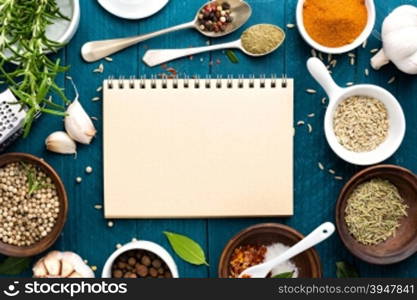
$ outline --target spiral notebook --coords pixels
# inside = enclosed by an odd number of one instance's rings
[[[288,216],[293,214],[293,79],[278,78],[188,79],[108,79],[103,83],[104,161],[104,198],[106,218],[178,218]]]

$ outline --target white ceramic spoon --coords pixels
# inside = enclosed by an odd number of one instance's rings
[[[333,234],[335,230],[334,224],[330,222],[326,222],[318,227],[312,232],[302,240],[293,246],[277,257],[264,263],[253,266],[247,269],[240,274],[239,278],[249,277],[250,278],[265,278],[270,272],[274,267],[286,261],[311,248],[315,246],[325,240]]]

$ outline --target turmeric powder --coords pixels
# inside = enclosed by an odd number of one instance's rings
[[[352,43],[363,31],[367,23],[368,13],[365,4],[365,0],[306,0],[303,9],[303,17],[305,29],[312,39],[323,46],[330,47],[341,47]]]

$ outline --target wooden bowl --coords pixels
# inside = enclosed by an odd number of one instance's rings
[[[240,232],[231,239],[225,247],[221,255],[221,256],[218,268],[218,276],[221,278],[229,278],[229,263],[233,252],[237,247],[245,245],[263,245],[268,246],[275,243],[281,243],[287,246],[292,246],[304,238],[304,236],[297,231],[285,225],[273,223],[265,223],[249,227]],[[319,257],[315,249],[310,249],[300,254],[291,260],[298,267],[300,278],[321,278],[322,274],[322,270]]]
[[[383,265],[391,264],[399,262],[414,254],[417,250],[417,177],[410,171],[404,168],[393,165],[379,165],[367,168],[356,174],[348,181],[341,191],[336,207],[336,224],[339,235],[346,247],[357,257],[369,263]],[[396,231],[396,235],[379,244],[370,246],[364,245],[356,241],[354,237],[349,232],[344,217],[348,198],[356,187],[361,184],[373,178],[379,178],[388,180],[397,187],[401,196],[409,207],[408,212],[408,217],[402,218],[400,226]]]
[[[0,168],[10,163],[22,161],[25,162],[30,163],[41,168],[52,180],[56,187],[60,205],[60,211],[54,227],[53,227],[51,232],[45,237],[31,246],[23,246],[25,247],[10,245],[0,241],[0,253],[8,256],[17,257],[28,257],[36,255],[44,251],[53,245],[59,236],[65,223],[67,214],[67,196],[64,185],[55,170],[43,160],[32,155],[23,153],[7,153],[9,154],[0,155]]]

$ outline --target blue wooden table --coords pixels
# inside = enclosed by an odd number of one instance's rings
[[[285,24],[295,23],[296,0],[247,0],[253,6],[253,15],[247,25],[259,23],[274,23],[286,29],[288,38],[280,49],[268,57],[256,59],[246,57],[238,52],[239,64],[232,64],[222,52],[199,55],[191,59],[187,58],[168,64],[182,74],[205,76],[209,74],[215,75],[286,74],[295,79],[295,121],[308,119],[314,129],[310,134],[305,127],[297,127],[295,138],[295,215],[291,218],[247,219],[149,220],[114,220],[114,227],[108,227],[102,211],[95,209],[94,205],[103,203],[102,138],[102,102],[91,102],[92,97],[101,96],[96,90],[107,76],[151,75],[166,72],[162,67],[148,68],[140,60],[147,48],[170,48],[196,46],[236,39],[243,29],[221,40],[211,41],[192,30],[172,34],[157,38],[113,56],[113,61],[88,64],[80,58],[80,49],[83,43],[90,40],[138,35],[191,20],[204,1],[190,0],[173,0],[159,13],[142,21],[128,21],[117,18],[104,11],[95,0],[81,0],[81,23],[76,36],[59,54],[71,68],[67,75],[72,76],[80,90],[82,103],[91,115],[97,117],[98,136],[90,146],[80,146],[77,159],[46,152],[43,140],[53,131],[63,129],[62,119],[51,116],[44,116],[37,122],[28,138],[17,142],[9,151],[27,152],[45,158],[60,174],[67,188],[69,199],[69,216],[62,235],[55,245],[56,249],[76,251],[91,264],[99,267],[96,273],[99,277],[106,258],[115,250],[116,243],[125,243],[134,238],[156,241],[172,252],[162,232],[168,230],[188,235],[200,243],[207,253],[210,267],[189,265],[175,256],[181,277],[216,277],[218,260],[223,247],[232,236],[247,226],[263,222],[277,222],[286,224],[306,234],[322,222],[334,219],[335,203],[339,192],[345,181],[360,169],[338,159],[326,143],[323,132],[323,119],[326,106],[321,103],[324,93],[308,74],[305,65],[311,49],[301,38],[296,28],[288,29]],[[394,8],[402,4],[417,4],[417,0],[377,1],[377,21],[375,32],[368,42],[366,49],[360,48],[354,51],[357,57],[355,66],[350,65],[347,55],[337,56],[338,64],[333,73],[337,81],[342,85],[348,82],[365,82],[377,84],[387,88],[398,97],[407,118],[407,131],[404,142],[399,150],[388,162],[406,167],[417,172],[417,127],[414,122],[417,111],[417,77],[402,74],[391,65],[378,72],[371,70],[369,63],[371,49],[380,47],[381,43],[377,38],[383,18]],[[325,277],[335,277],[335,262],[341,260],[353,263],[363,277],[417,277],[417,255],[401,263],[384,267],[365,264],[348,253],[336,233],[332,238],[317,247],[323,264]],[[317,165],[319,161],[327,168],[333,169],[345,180],[337,182],[329,172],[320,171]],[[70,98],[74,95],[71,86],[62,76],[58,82],[66,88],[66,93]],[[99,74],[91,72],[100,63],[104,63],[104,74]],[[318,89],[318,93],[312,96],[304,91],[308,88]],[[92,166],[95,171],[88,176],[85,172],[86,166]],[[386,82],[394,75],[397,79],[392,85]],[[83,178],[82,183],[78,185],[74,179],[79,176]],[[366,77],[363,71],[370,68],[370,75]],[[315,117],[307,118],[309,113],[315,113]],[[122,133],[128,138],[130,132]],[[24,274],[30,276],[31,272]]]

